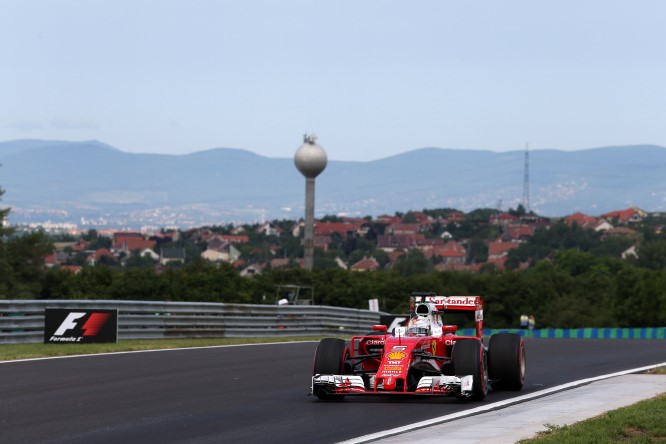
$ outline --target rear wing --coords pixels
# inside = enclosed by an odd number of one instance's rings
[[[434,305],[436,309],[440,314],[453,313],[458,313],[468,311],[474,313],[475,319],[476,337],[483,337],[483,310],[484,304],[481,296],[443,296],[430,292],[412,292],[410,299],[410,315],[414,316],[415,306],[420,303],[429,303]]]

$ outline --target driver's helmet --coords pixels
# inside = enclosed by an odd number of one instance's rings
[[[411,336],[425,336],[430,334],[430,323],[427,318],[422,318],[418,317],[417,318],[413,318],[410,322],[407,330],[407,334]]]
[[[430,315],[432,308],[429,304],[425,303],[418,305],[415,309],[416,316],[409,321],[407,330],[407,334],[411,336],[421,336],[430,335],[432,331],[431,329],[432,325],[431,315]]]

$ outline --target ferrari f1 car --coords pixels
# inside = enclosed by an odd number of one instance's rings
[[[440,296],[433,293],[414,292],[410,298],[410,319],[406,326],[397,327],[389,333],[385,325],[374,325],[372,333],[364,336],[353,336],[350,341],[336,338],[327,338],[320,341],[315,353],[310,394],[324,400],[340,399],[348,395],[384,395],[451,396],[463,400],[484,400],[490,387],[494,390],[522,390],[525,376],[525,346],[521,336],[514,333],[499,333],[491,336],[486,347],[483,342],[483,299],[478,296]],[[475,336],[456,335],[457,326],[444,324],[446,313],[468,313],[474,316]]]

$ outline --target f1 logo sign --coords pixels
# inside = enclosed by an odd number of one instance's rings
[[[403,326],[405,325],[408,318],[404,317],[397,317],[390,323],[392,324],[388,327],[387,331],[392,332],[396,327]]]
[[[117,310],[93,310],[73,311],[66,309],[46,309],[45,316],[44,343],[65,343],[74,342],[78,343],[97,342],[117,342]]]
[[[401,326],[405,326],[410,318],[397,315],[380,315],[380,324],[386,325],[388,326],[387,331],[392,333],[395,327]]]
[[[85,312],[81,313],[77,312],[71,312],[67,317],[60,326],[53,334],[56,336],[62,336],[67,330],[74,329],[78,325],[74,321],[84,316],[85,316]]]
[[[109,313],[103,313],[93,312],[83,326],[80,328],[84,331],[82,336],[93,336],[97,335],[108,319],[112,315]],[[88,313],[84,312],[71,312],[56,331],[52,334],[55,336],[63,336],[65,332],[76,328],[78,324],[75,321],[83,317]]]

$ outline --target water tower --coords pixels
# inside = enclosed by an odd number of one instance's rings
[[[315,190],[315,177],[319,175],[325,168],[327,163],[327,157],[325,152],[322,147],[316,144],[316,137],[314,134],[306,135],[304,137],[304,143],[299,147],[294,156],[294,162],[297,169],[305,176],[306,180],[305,219],[304,246],[304,268],[309,271],[312,270],[314,251],[313,245],[314,231],[314,212]]]

